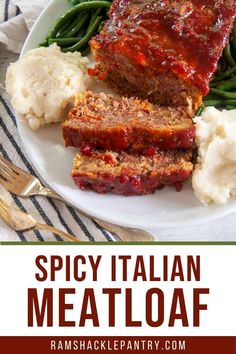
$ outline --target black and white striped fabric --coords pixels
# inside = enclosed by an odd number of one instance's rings
[[[43,8],[48,4],[49,0],[0,0],[0,43],[4,43],[9,50],[16,53],[20,53],[22,47],[29,30],[30,30]]]
[[[0,2],[1,6],[0,17],[0,23],[6,22],[15,16],[19,15],[20,14],[20,10],[18,6],[15,5],[12,1],[8,0],[5,0]]]
[[[36,197],[24,199],[12,196],[0,186],[0,193],[14,205],[31,214],[40,222],[57,227],[69,233],[73,234],[83,241],[113,241],[112,235],[105,231],[98,225],[87,218],[80,215],[71,207],[67,206],[60,202],[42,197]],[[17,59],[17,56],[8,52],[3,54],[3,45],[0,44],[0,153],[6,158],[25,170],[37,176],[36,172],[29,162],[26,154],[23,150],[17,129],[15,117],[7,95],[4,89],[5,83],[5,72],[9,63]],[[37,0],[33,1],[25,0],[14,1],[8,0],[0,0],[0,42],[4,42],[2,40],[7,33],[5,24],[10,21],[14,21],[15,17],[21,16],[21,9],[13,4],[17,3],[26,5],[33,4],[35,10],[36,3],[45,3],[45,0]],[[61,238],[50,234],[39,231],[34,231],[25,233],[15,232],[9,229],[0,221],[0,241],[61,241]]]

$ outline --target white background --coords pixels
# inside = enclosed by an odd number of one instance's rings
[[[231,336],[236,335],[236,284],[235,280],[236,258],[236,246],[159,246],[155,245],[145,246],[97,246],[53,246],[45,245],[43,246],[0,246],[0,335],[48,335],[62,335],[66,336],[87,335],[129,335],[153,336],[162,335],[174,336],[178,335],[215,336]],[[135,255],[144,255],[148,271],[149,255],[155,255],[157,273],[161,272],[163,255],[168,255],[170,263],[174,255],[181,255],[184,266],[186,262],[186,255],[201,255],[201,282],[161,282],[145,283],[141,281],[134,283],[132,281],[111,283],[110,278],[110,256],[112,255],[132,255],[129,271],[130,280],[133,274]],[[88,278],[82,283],[73,281],[66,283],[63,269],[58,274],[57,281],[53,283],[49,281],[40,283],[35,280],[35,274],[38,270],[35,265],[35,257],[41,254],[46,255],[60,255],[64,257],[69,254],[72,260],[75,255],[102,255],[98,273],[99,280],[96,284],[91,281],[91,268],[88,263],[86,269]],[[95,287],[97,306],[100,322],[100,328],[93,328],[89,321],[85,328],[74,327],[58,328],[58,302],[57,289],[61,287],[76,288],[76,295],[67,295],[67,302],[74,303],[74,310],[66,312],[66,320],[75,320],[78,324],[84,287]],[[32,328],[27,328],[27,289],[36,287],[40,290],[52,286],[55,292],[54,301],[54,327]],[[143,320],[143,328],[126,328],[124,319],[125,313],[124,295],[117,295],[116,310],[116,328],[108,328],[108,295],[102,295],[101,288],[112,287],[133,288],[133,320]],[[149,327],[145,321],[145,296],[147,289],[152,287],[160,287],[165,294],[165,321],[162,327],[156,328]],[[169,312],[173,288],[183,287],[186,297],[186,304],[189,317],[189,328],[182,328],[181,321],[177,321],[175,328],[168,328]],[[208,304],[208,310],[200,313],[200,328],[192,328],[192,288],[210,288],[210,295],[202,295],[201,302]]]

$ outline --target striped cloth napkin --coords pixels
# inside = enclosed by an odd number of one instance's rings
[[[12,196],[0,186],[0,194],[2,195],[14,205],[31,214],[39,221],[59,228],[67,232],[78,236],[80,240],[87,241],[113,241],[112,235],[104,230],[98,225],[87,218],[82,216],[72,208],[54,200],[41,197],[36,197],[24,199]],[[0,0],[0,42],[5,44],[8,49],[16,53],[20,51],[30,28],[42,9],[48,1],[42,0]],[[5,81],[5,70],[9,62],[18,59],[14,54],[6,59],[1,58],[0,69],[0,153],[6,158],[25,170],[37,176],[36,172],[29,162],[21,144],[16,125],[16,121],[7,95],[4,89]],[[35,231],[24,233],[18,232],[14,232],[7,227],[0,221],[0,241],[50,241],[61,240],[51,234],[40,231]],[[0,48],[0,56],[2,51],[3,45]]]
[[[0,0],[0,42],[5,44],[8,50],[12,51],[16,53],[20,53],[21,49],[29,31],[33,25],[39,14],[49,1],[47,0],[32,0],[34,1],[26,0]]]

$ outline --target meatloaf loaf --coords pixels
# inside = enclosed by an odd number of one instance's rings
[[[188,106],[192,103],[192,108],[197,108],[201,102],[202,96],[207,95],[209,90],[209,84],[217,67],[217,63],[228,40],[236,14],[236,0],[193,0],[189,1],[183,0],[115,0],[110,11],[110,17],[100,34],[93,38],[90,43],[97,65],[95,69],[90,70],[90,74],[105,81],[112,87],[122,94],[147,98],[152,102],[164,105]]]
[[[78,98],[76,105],[70,112],[67,120],[62,124],[63,134],[66,146],[80,147],[86,144],[96,148],[100,148],[117,151],[130,149],[138,151],[142,151],[151,146],[155,146],[164,149],[187,148],[192,146],[195,133],[195,129],[191,118],[184,107],[166,107],[154,106],[147,101],[142,101],[135,98],[114,98],[114,96],[102,93],[98,94],[87,92]]]
[[[171,150],[173,151],[157,151],[151,156],[146,156],[136,155],[124,152],[119,153],[107,151],[101,152],[97,151],[91,156],[85,156],[81,154],[77,154],[74,160],[73,170],[71,174],[76,185],[81,189],[91,189],[101,193],[111,192],[117,194],[130,196],[135,195],[141,195],[153,193],[158,189],[162,189],[166,185],[174,185],[178,191],[180,190],[184,181],[192,174],[193,166],[191,162],[191,151]]]

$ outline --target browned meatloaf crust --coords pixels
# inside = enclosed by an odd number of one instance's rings
[[[236,13],[236,0],[193,0],[189,1],[183,0],[115,0],[110,11],[110,17],[100,34],[93,38],[90,43],[94,57],[97,62],[97,67],[89,72],[107,82],[121,94],[132,95],[148,98],[151,102],[167,105],[173,105],[178,106],[187,105],[192,101],[195,109],[199,104],[203,96],[209,92],[209,83],[217,67],[217,63],[228,40]]]
[[[130,149],[138,151],[154,146],[165,149],[187,148],[192,146],[195,133],[195,129],[192,123],[192,119],[187,114],[185,107],[166,107],[154,106],[147,101],[142,101],[135,98],[115,98],[111,95],[102,94],[96,94],[88,92],[78,98],[76,105],[70,112],[67,120],[62,124],[63,134],[66,146],[80,147],[84,145],[89,145],[95,148],[100,148],[117,151]]]
[[[117,194],[130,196],[135,195],[153,194],[156,190],[161,189],[166,185],[174,185],[178,191],[180,190],[184,181],[192,174],[193,166],[191,162],[191,151],[171,150],[173,151],[157,151],[152,157],[130,154],[123,152],[118,153],[109,151],[101,152],[96,152],[90,157],[79,154],[76,155],[71,175],[76,185],[81,189],[91,189],[101,193],[111,192]]]

